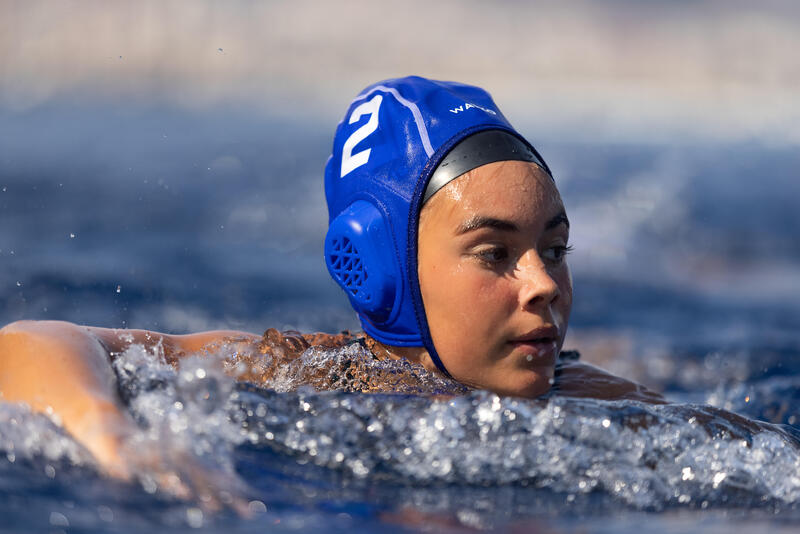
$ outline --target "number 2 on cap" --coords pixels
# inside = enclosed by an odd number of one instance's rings
[[[343,146],[341,162],[341,173],[340,177],[343,177],[355,169],[367,163],[372,149],[368,148],[353,155],[352,152],[353,148],[376,130],[378,125],[378,113],[380,105],[382,101],[382,95],[376,94],[372,99],[357,106],[353,111],[347,123],[352,124],[356,122],[365,114],[370,116],[369,120],[363,125],[356,130],[348,137]]]

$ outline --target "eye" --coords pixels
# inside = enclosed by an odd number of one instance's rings
[[[561,245],[557,245],[549,248],[545,250],[542,256],[545,260],[555,263],[560,263],[564,260],[565,256],[573,250],[573,246]]]
[[[503,262],[508,259],[509,255],[508,249],[504,246],[500,245],[488,245],[477,248],[473,253],[474,258],[475,257],[486,265],[495,266]]]

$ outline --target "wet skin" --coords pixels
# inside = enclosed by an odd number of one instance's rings
[[[572,282],[565,256],[568,251],[569,225],[561,198],[552,179],[534,163],[506,161],[487,164],[461,176],[436,193],[422,209],[419,226],[418,272],[425,310],[435,347],[445,366],[455,379],[465,384],[509,395],[535,397],[549,390],[554,374],[555,363],[566,333],[572,302]]]

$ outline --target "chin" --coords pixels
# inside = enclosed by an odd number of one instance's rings
[[[522,377],[518,380],[515,380],[513,384],[506,383],[501,386],[503,387],[491,388],[496,394],[528,398],[536,398],[548,392],[551,387],[551,380],[552,373],[548,375],[536,373],[534,377],[528,376]]]

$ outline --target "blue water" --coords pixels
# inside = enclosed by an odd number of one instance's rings
[[[747,528],[789,529],[800,517],[800,414],[800,224],[797,150],[753,142],[734,145],[569,143],[529,131],[556,174],[573,226],[575,293],[570,342],[584,351],[583,357],[664,392],[675,404],[653,408],[629,402],[554,399],[519,401],[476,392],[444,402],[423,394],[371,395],[298,389],[289,377],[267,389],[241,388],[210,364],[191,362],[178,373],[127,355],[136,372],[162,386],[139,391],[132,406],[149,425],[136,439],[162,450],[179,472],[187,455],[218,473],[220,487],[245,487],[251,518],[228,511],[210,513],[197,503],[164,495],[146,478],[126,484],[99,476],[86,452],[44,416],[30,414],[21,406],[0,403],[0,529],[134,532],[168,526],[178,530],[277,531],[401,531],[431,524],[440,529],[547,527],[555,531],[636,532],[645,522],[652,531],[728,531]],[[233,108],[205,112],[68,100],[20,112],[0,111],[0,323],[21,319],[62,319],[99,326],[146,328],[178,333],[228,327],[259,332],[269,327],[330,331],[357,327],[344,298],[323,269],[320,246],[326,223],[321,177],[333,125],[260,116]],[[327,360],[342,354],[309,354],[296,375]],[[726,419],[716,409],[733,411],[747,419]]]

